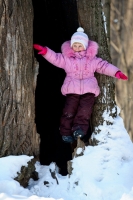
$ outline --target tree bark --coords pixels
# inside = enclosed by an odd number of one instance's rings
[[[34,122],[35,114],[35,96],[36,78],[38,71],[38,66],[37,62],[33,58],[33,50],[32,46],[33,40],[33,19],[32,0],[1,0],[0,3],[0,63],[0,131],[0,157],[10,155],[18,155],[22,154],[33,155],[38,155],[39,151],[39,138],[36,132],[36,127]]]
[[[132,18],[133,8],[133,1],[131,0],[123,1],[116,0],[112,0],[111,3],[111,56],[114,64],[118,66],[121,70],[124,73],[128,75],[128,81],[116,81],[116,97],[117,103],[121,110],[121,115],[124,120],[124,122],[126,129],[129,134],[132,141],[133,141],[133,125],[132,121],[133,109],[133,94],[132,90],[133,86],[133,53],[132,55],[133,44],[132,40],[133,36],[133,22]]]
[[[111,63],[111,60],[107,42],[107,35],[106,35],[104,23],[102,11],[102,5],[100,0],[79,0],[77,1],[78,7],[78,15],[80,24],[85,30],[91,40],[95,40],[99,45],[99,54],[98,56],[105,60],[106,60]],[[101,91],[100,95],[96,99],[93,112],[92,119],[91,124],[92,122],[92,129],[94,133],[93,135],[92,142],[91,140],[92,145],[96,145],[99,143],[98,142],[95,138],[95,134],[101,133],[100,132],[100,131],[97,127],[100,125],[102,125],[104,120],[102,116],[105,110],[109,112],[112,117],[115,117],[117,112],[117,107],[115,101],[115,90],[114,79],[111,77],[103,75],[97,74],[96,75]],[[108,124],[110,122],[106,121],[107,125]]]
[[[104,19],[103,17],[104,21],[105,31],[107,38],[108,47],[110,47],[110,0],[101,0],[103,5],[102,8],[103,6],[103,11]]]

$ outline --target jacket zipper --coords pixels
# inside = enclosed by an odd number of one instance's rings
[[[81,63],[81,58],[80,61],[80,92],[82,95],[82,82],[83,76]]]

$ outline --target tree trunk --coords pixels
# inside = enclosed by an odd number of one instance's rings
[[[35,114],[35,99],[34,95],[36,84],[36,77],[38,72],[38,66],[37,62],[33,58],[33,50],[32,45],[33,41],[33,19],[32,0],[1,0],[0,3],[0,63],[0,131],[0,157],[10,155],[18,155],[22,154],[33,155],[38,155],[39,149],[39,138],[36,132],[36,127],[34,122]]]
[[[132,54],[133,44],[132,40],[133,36],[133,22],[132,18],[133,8],[133,1],[131,0],[123,1],[116,0],[112,0],[111,3],[111,56],[114,64],[118,66],[124,73],[128,75],[128,81],[116,81],[116,99],[119,106],[121,110],[121,115],[124,120],[125,125],[126,129],[129,134],[132,141],[133,141],[133,125],[132,121],[133,109],[133,94],[132,90],[133,86],[133,52]]]
[[[99,45],[99,56],[103,59],[109,61],[107,62],[111,62],[107,41],[107,35],[105,31],[104,21],[103,18],[101,1],[99,0],[78,0],[78,12],[80,25],[83,27],[91,40],[95,40]],[[96,145],[98,142],[95,138],[95,134],[101,133],[100,132],[100,131],[97,127],[100,125],[102,125],[104,120],[102,116],[105,110],[109,112],[112,117],[115,117],[117,109],[115,101],[115,90],[114,79],[111,77],[103,75],[96,74],[97,79],[101,90],[100,94],[96,100],[94,107],[92,118],[92,126],[94,134],[93,135],[92,141],[92,145]],[[106,122],[108,124],[109,124],[107,120]],[[115,111],[114,113],[114,109],[115,107]]]
[[[104,21],[105,31],[107,39],[108,47],[110,47],[110,0],[101,0],[103,5],[103,7],[104,19],[103,17]]]

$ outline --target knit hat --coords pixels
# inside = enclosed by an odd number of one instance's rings
[[[77,43],[75,42],[80,43],[84,46],[85,50],[88,46],[88,43],[89,39],[87,35],[87,34],[84,33],[84,29],[80,27],[76,30],[78,31],[74,33],[71,38],[71,47],[72,47],[73,43]]]

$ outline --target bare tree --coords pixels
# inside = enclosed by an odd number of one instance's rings
[[[128,75],[129,80],[125,82],[121,81],[116,81],[116,99],[121,111],[122,118],[124,119],[125,126],[129,134],[132,141],[133,141],[133,125],[132,121],[133,109],[133,90],[132,92],[133,84],[133,55],[132,51],[133,47],[133,22],[132,18],[133,6],[133,1],[131,0],[124,1],[124,0],[121,1],[117,0],[111,0],[111,56],[114,64],[116,64],[124,73]]]
[[[108,62],[112,62],[111,61],[107,40],[107,37],[108,33],[106,33],[105,25],[104,20],[103,11],[103,7],[101,1],[102,0],[78,0],[78,9],[79,21],[80,25],[84,28],[90,39],[95,40],[99,45],[99,56],[108,61]],[[101,131],[95,128],[99,126],[97,125],[102,125],[104,120],[102,116],[104,111],[107,110],[113,118],[114,116],[115,118],[117,109],[115,101],[115,90],[114,79],[110,77],[103,75],[96,74],[99,84],[101,91],[101,92],[96,101],[94,108],[92,119],[92,125],[94,133],[97,134]],[[94,137],[91,144],[96,145],[97,143],[95,137]],[[113,108],[115,108],[115,112],[111,112]],[[106,121],[107,125],[108,124],[110,122]]]
[[[32,45],[33,41],[33,19],[32,0],[1,0],[0,3],[0,69],[0,139],[0,157],[10,155],[18,155],[22,154],[33,155],[37,155],[39,148],[39,138],[36,129],[34,121],[35,115],[35,101],[34,95],[36,84],[36,79],[38,66],[37,65],[33,58],[33,50]]]

